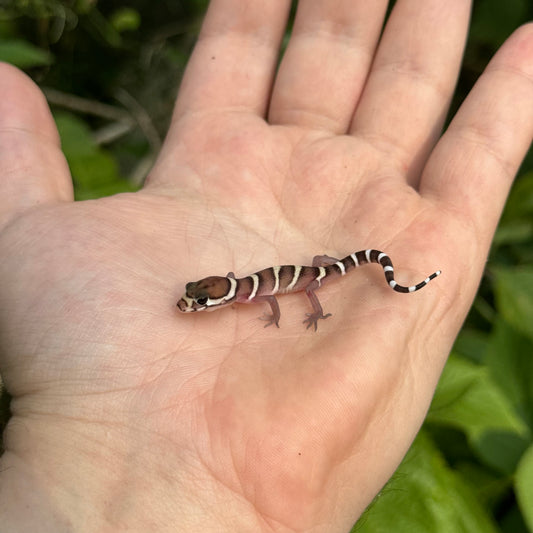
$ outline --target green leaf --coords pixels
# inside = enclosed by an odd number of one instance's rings
[[[75,158],[92,154],[98,149],[92,137],[90,129],[83,121],[72,114],[64,112],[56,112],[54,115],[55,121],[61,137],[62,149],[68,157]]]
[[[482,363],[487,347],[488,341],[488,334],[480,330],[466,327],[463,327],[454,343],[453,352],[466,358],[477,363]]]
[[[14,65],[20,68],[26,68],[50,65],[53,61],[53,55],[23,40],[17,39],[10,39],[8,40],[0,40],[0,60]]]
[[[533,532],[533,446],[531,446],[524,455],[518,466],[515,479],[515,488],[517,499],[523,515],[523,517],[530,531]]]
[[[530,441],[529,435],[521,435],[508,431],[488,430],[481,435],[477,440],[473,442],[473,447],[480,459],[486,464],[498,471],[506,475],[511,476],[515,471],[520,460]]]
[[[75,195],[77,200],[95,198],[122,192],[130,192],[135,189],[125,180],[121,178],[115,160],[110,153],[99,147],[93,140],[90,129],[82,120],[68,113],[56,113],[55,119],[61,138],[63,149],[71,171],[75,187]]]
[[[110,22],[113,27],[116,31],[120,33],[124,31],[130,31],[135,30],[139,28],[141,22],[140,13],[136,10],[132,8],[127,7],[123,7],[116,10],[111,14],[110,18]]]
[[[353,528],[353,533],[450,533],[496,533],[497,529],[490,516],[477,499],[472,489],[454,472],[446,464],[433,443],[425,434],[421,432],[393,477]]]
[[[533,214],[533,172],[529,172],[517,178],[511,190],[502,215],[502,222],[506,222],[510,220]]]
[[[497,308],[501,313],[505,320],[519,331],[523,333],[531,339],[533,339],[533,267],[524,267],[511,269],[498,268],[494,270]]]
[[[508,221],[502,221],[497,230],[493,240],[493,246],[498,246],[510,244],[520,244],[529,241],[533,236],[533,221],[529,220],[512,220]]]
[[[533,341],[518,332],[502,319],[498,319],[495,324],[489,342],[485,360],[492,378],[512,404],[516,410],[528,424],[531,430],[533,430]]]
[[[488,368],[452,355],[444,370],[427,418],[428,422],[459,429],[464,432],[474,452],[485,462],[505,473],[512,473],[529,438],[529,429],[515,411],[512,403],[490,377]]]
[[[524,423],[516,414],[511,403],[492,380],[486,367],[477,365],[452,354],[446,365],[438,385],[427,419],[428,421],[452,426],[463,430],[470,439],[478,439],[483,432],[490,430],[507,430],[522,435],[527,434],[527,429]]]
[[[112,156],[105,152],[100,150],[95,150],[93,153],[85,155],[79,155],[75,157],[67,156],[72,174],[74,179],[79,186],[87,189],[95,189],[104,186],[109,183],[118,181],[120,178],[118,174],[117,166]]]
[[[499,473],[476,462],[467,460],[454,463],[454,471],[458,473],[462,478],[468,480],[469,485],[475,488],[476,496],[485,507],[489,509],[495,508],[508,495],[513,479],[509,476],[503,476]],[[435,441],[437,442],[440,450],[440,441]]]

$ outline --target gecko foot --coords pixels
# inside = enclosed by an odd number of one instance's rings
[[[314,326],[314,330],[317,331],[317,324],[319,319],[325,319],[331,316],[333,316],[329,313],[325,315],[322,313],[305,313],[308,318],[303,321],[304,325],[305,324],[307,323],[307,328],[305,329],[308,329],[312,326]]]
[[[265,328],[274,324],[279,328],[279,323],[275,320],[274,315],[270,314],[269,314],[265,312],[262,316],[258,317],[260,321],[261,320],[267,322],[264,327]]]

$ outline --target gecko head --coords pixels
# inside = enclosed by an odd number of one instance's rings
[[[182,312],[187,313],[207,310],[212,311],[230,304],[235,300],[237,285],[235,279],[226,277],[213,276],[194,282],[187,283],[186,291],[177,304],[178,309]]]

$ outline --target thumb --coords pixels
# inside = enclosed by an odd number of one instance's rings
[[[61,151],[59,136],[49,109],[43,94],[30,78],[11,65],[0,63],[0,230],[17,216],[27,210],[40,205],[73,200],[72,182],[66,161]]]

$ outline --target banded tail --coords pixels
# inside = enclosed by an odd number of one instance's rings
[[[385,253],[375,249],[369,249],[367,250],[355,252],[340,260],[335,259],[328,256],[316,256],[313,261],[313,266],[324,266],[328,265],[328,268],[335,267],[338,269],[338,274],[344,275],[349,271],[362,265],[370,263],[376,263],[382,266],[385,276],[387,282],[392,289],[401,293],[411,293],[419,290],[442,273],[438,270],[416,285],[410,286],[404,286],[397,283],[394,278],[394,268],[390,257]]]

